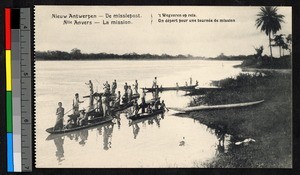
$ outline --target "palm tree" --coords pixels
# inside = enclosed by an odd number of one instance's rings
[[[289,50],[288,44],[287,43],[283,43],[282,47],[283,51],[283,57],[284,55],[284,50]]]
[[[271,32],[274,36],[275,33],[281,29],[281,23],[285,21],[283,21],[284,15],[281,15],[277,13],[277,7],[267,6],[259,8],[261,11],[257,14],[258,18],[256,20],[256,26],[257,28],[261,27],[261,31],[265,32],[268,37],[269,35],[269,43],[271,58],[273,57],[272,55],[271,36]]]
[[[273,39],[275,42],[276,43],[272,46],[278,46],[279,48],[279,54],[281,58],[281,48],[283,48],[286,43],[285,44],[283,36],[285,35],[281,34],[279,35],[275,35],[274,39]]]
[[[290,55],[292,51],[292,36],[290,33],[286,38],[287,45],[288,49],[290,51]]]
[[[257,59],[262,59],[262,54],[264,49],[263,46],[261,46],[258,48],[254,47],[255,51],[257,52],[255,56],[256,56]]]

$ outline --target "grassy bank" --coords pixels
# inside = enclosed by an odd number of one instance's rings
[[[286,55],[279,58],[271,58],[267,56],[265,56],[260,59],[254,58],[256,57],[249,58],[244,60],[241,65],[235,66],[238,67],[247,68],[251,68],[270,69],[290,69],[292,66],[291,56],[290,55]]]
[[[190,113],[190,116],[198,120],[202,123],[212,128],[219,130],[225,130],[224,132],[233,135],[232,143],[248,138],[253,138],[257,142],[244,146],[238,146],[231,144],[227,153],[221,153],[213,160],[204,164],[195,164],[199,166],[212,167],[261,167],[288,168],[292,166],[292,119],[291,112],[292,108],[291,101],[291,74],[283,74],[272,72],[265,72],[265,73],[254,75],[241,75],[236,78],[227,78],[218,84],[224,89],[220,91],[211,91],[202,97],[196,98],[190,105],[197,105],[202,104],[209,105],[235,103],[254,101],[264,99],[265,102],[256,106],[238,109],[216,110],[201,112],[196,112]]]

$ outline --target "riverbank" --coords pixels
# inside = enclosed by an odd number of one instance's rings
[[[264,56],[260,59],[254,58],[256,57],[251,57],[247,59],[243,60],[242,64],[240,65],[235,66],[238,67],[245,68],[249,68],[268,69],[291,69],[292,67],[292,58],[290,55],[286,55],[279,58],[273,58],[266,56]]]
[[[292,109],[291,74],[272,72],[263,72],[255,75],[245,74],[247,75],[240,75],[236,78],[229,78],[222,80],[218,83],[221,87],[223,91],[213,91],[207,92],[205,96],[197,97],[190,105],[197,105],[202,104],[209,105],[224,104],[254,101],[264,99],[265,102],[256,106],[246,108],[223,110],[215,110],[203,112],[192,112],[189,116],[212,128],[225,132],[233,136],[231,140],[232,144],[229,147],[227,153],[220,153],[215,159],[205,163],[199,163],[195,162],[195,165],[200,167],[223,168],[292,168]],[[256,141],[246,146],[242,145],[237,146],[233,143],[247,138],[251,138]]]

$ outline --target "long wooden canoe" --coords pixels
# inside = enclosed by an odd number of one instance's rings
[[[197,106],[182,108],[175,108],[170,107],[169,109],[171,109],[181,112],[189,112],[203,110],[209,110],[218,109],[235,108],[244,107],[256,105],[261,103],[265,101],[263,100],[259,100],[261,101],[257,101],[242,103],[228,104],[220,105],[204,106]]]
[[[132,115],[128,117],[128,118],[132,120],[136,120],[149,117],[164,113],[164,109],[157,109],[159,110],[155,110],[151,113],[141,113],[136,115]]]
[[[46,139],[47,141],[52,140],[57,138],[66,136],[70,136],[75,133],[77,133],[81,131],[90,130],[96,128],[108,126],[116,124],[112,122],[107,122],[100,125],[97,125],[93,126],[80,130],[76,130],[68,132],[62,133],[49,134]]]
[[[53,131],[53,127],[46,129],[47,132],[52,134],[56,133],[54,134],[69,132],[78,130],[95,126],[105,123],[109,122],[105,120],[103,120],[102,115],[104,114],[99,114],[101,113],[95,111],[95,109],[94,109],[90,111],[89,111],[87,115],[90,116],[94,116],[94,118],[89,120],[88,121],[88,125],[81,127],[76,127],[71,129],[61,130],[63,131],[57,130],[58,131]],[[130,102],[125,104],[121,104],[119,107],[113,108],[111,110],[112,112],[116,112],[124,110],[132,106],[133,106],[133,101]],[[77,115],[72,114],[67,116],[72,119],[73,118],[77,118],[80,116],[78,115]],[[111,118],[110,122],[112,120]]]
[[[69,129],[54,130],[54,128],[53,127],[46,129],[46,133],[47,132],[51,134],[58,134],[70,132],[83,129],[88,128],[95,126],[97,126],[105,123],[112,122],[113,118],[111,117],[107,117],[107,118],[99,120],[100,121],[92,122],[88,121],[88,124],[81,126],[73,127]],[[94,119],[93,119],[94,121],[96,120]]]
[[[185,91],[187,90],[191,90],[196,89],[194,88],[198,85],[193,85],[189,86],[185,86],[171,87],[158,87],[158,91],[164,91],[177,90],[181,90]],[[147,91],[148,92],[153,92],[157,89],[155,88],[148,88],[144,87],[146,88],[141,88]]]

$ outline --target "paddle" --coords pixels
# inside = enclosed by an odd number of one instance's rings
[[[72,110],[74,109],[72,108],[65,113],[62,115],[65,115],[71,111]],[[88,99],[86,99],[82,101],[82,103],[87,100]]]
[[[72,107],[70,110],[63,114],[65,115],[71,111],[72,110],[74,109]]]
[[[168,112],[170,110],[166,107],[164,107],[167,109]]]
[[[102,84],[96,79],[95,79],[100,86]]]

